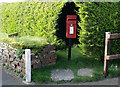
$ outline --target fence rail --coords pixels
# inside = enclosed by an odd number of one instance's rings
[[[108,39],[111,39],[120,38],[120,34],[108,34]]]
[[[105,45],[105,50],[104,63],[104,73],[106,77],[108,74],[108,66],[109,60],[113,59],[117,59],[120,58],[120,54],[112,55],[110,55],[110,39],[113,39],[120,38],[120,34],[111,34],[110,32],[106,32]]]
[[[109,55],[105,58],[107,58],[107,60],[113,59],[117,59],[120,58],[120,54],[115,54],[117,55]]]

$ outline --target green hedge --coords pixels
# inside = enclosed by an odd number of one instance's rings
[[[2,7],[2,13],[3,13],[2,17],[3,27],[1,28],[2,32],[7,33],[13,33],[17,32],[21,34],[19,35],[34,35],[39,37],[43,37],[47,38],[49,42],[55,43],[57,47],[57,49],[62,49],[66,48],[68,43],[68,39],[66,37],[66,17],[67,15],[76,14],[75,10],[79,9],[75,7],[75,3],[73,2],[34,2],[30,1],[32,2],[25,2],[11,3],[0,6]],[[78,44],[79,42],[77,38],[72,40],[72,44]],[[78,31],[77,33],[79,33]],[[66,41],[66,45],[65,43]]]
[[[2,29],[1,27],[2,32],[10,33],[14,33],[17,32],[21,34],[19,35],[33,35],[47,38],[49,42],[55,43],[58,42],[57,38],[62,39],[59,44],[58,48],[63,48],[60,46],[64,46],[65,45],[63,41],[66,41],[67,43],[67,39],[63,39],[65,38],[65,28],[66,24],[65,20],[65,16],[69,14],[76,14],[74,10],[76,10],[77,12],[77,16],[78,14],[80,19],[78,22],[79,27],[82,27],[77,29],[79,33],[78,34],[79,37],[72,42],[77,43],[78,43],[77,40],[79,38],[80,45],[79,46],[81,50],[82,53],[89,55],[94,55],[103,58],[104,54],[104,52],[105,32],[118,33],[120,33],[119,26],[120,26],[119,21],[120,23],[119,15],[120,17],[119,10],[119,2],[93,2],[95,3],[89,2],[75,2],[76,7],[75,8],[74,4],[69,4],[65,2],[18,2],[20,3],[16,3],[6,4],[2,5]],[[120,49],[120,48],[118,48],[120,45],[120,41],[116,40],[112,40],[111,43],[111,54],[118,54]],[[70,6],[69,5],[73,5],[71,7],[72,10],[67,11]]]
[[[2,7],[2,29],[1,27],[2,32],[7,33],[13,33],[17,32],[21,34],[19,35],[33,35],[41,37],[44,37],[48,39],[48,41],[53,43],[57,41],[57,37],[54,35],[56,31],[55,26],[56,28],[58,16],[61,12],[62,9],[65,4],[65,2],[36,2],[32,1],[30,2],[23,2],[11,3],[3,4]]]
[[[63,7],[61,12],[63,13],[59,14],[59,17],[57,21],[58,25],[56,27],[57,31],[56,29],[56,36],[60,39],[61,39],[66,42],[66,43],[68,47],[69,41],[68,37],[67,39],[66,36],[66,19],[67,15],[77,15],[76,12],[77,10],[78,12],[78,9],[75,4],[74,2],[67,2],[64,7]],[[79,36],[77,35],[76,38],[73,38],[71,42],[71,45],[75,44],[79,44],[79,39],[78,41]],[[78,35],[79,34],[79,30],[77,28],[77,33]],[[77,21],[79,21],[79,15],[77,18]],[[77,27],[79,28],[78,24]]]
[[[78,46],[81,48],[81,52],[88,55],[93,55],[101,57],[103,60],[104,52],[105,36],[105,32],[118,33],[120,33],[120,12],[119,7],[120,3],[118,2],[76,2],[77,7],[79,7],[79,9],[78,14],[81,20],[79,23],[79,25],[81,28],[79,36],[79,40],[81,44]],[[116,39],[111,41],[111,54],[118,54],[120,50],[120,40]]]

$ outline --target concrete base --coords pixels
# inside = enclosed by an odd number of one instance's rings
[[[34,82],[30,82],[22,81],[24,84],[29,85],[34,85],[35,83]]]
[[[67,81],[71,81],[74,77],[74,72],[73,74],[72,70],[68,69],[55,69],[57,70],[52,70],[51,75],[51,79],[54,81],[61,81],[62,80]]]
[[[77,75],[80,76],[87,76],[92,77],[92,75],[94,71],[93,69],[85,68],[81,68],[83,69],[79,69]]]

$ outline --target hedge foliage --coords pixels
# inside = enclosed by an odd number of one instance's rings
[[[56,27],[57,31],[56,29],[56,37],[57,35],[58,39],[61,39],[66,42],[66,43],[68,47],[69,40],[70,39],[66,38],[66,19],[67,15],[77,15],[76,12],[77,10],[78,12],[78,6],[77,8],[74,2],[67,2],[62,9],[61,13],[62,12],[63,13],[59,14],[59,17],[57,21],[58,25]],[[78,41],[79,36],[77,35],[76,38],[73,38],[71,42],[72,46],[74,44],[79,44],[79,39]],[[79,34],[79,30],[77,28],[77,33],[78,35]],[[77,18],[77,21],[79,21],[79,15]],[[77,27],[78,28],[79,28],[78,24]]]
[[[120,3],[118,2],[81,2],[76,2],[77,7],[79,7],[79,9],[78,14],[81,20],[79,23],[79,25],[81,28],[79,36],[79,40],[81,44],[78,46],[81,48],[81,52],[85,54],[98,56],[102,58],[103,58],[104,54],[105,38],[105,32],[118,33],[120,33],[120,12],[119,7]],[[115,40],[111,40],[111,54],[119,54],[120,48],[120,40],[116,39]]]
[[[77,31],[78,31],[76,39],[73,39],[73,43],[78,43],[77,39],[79,39],[81,52],[88,55],[94,55],[103,58],[104,54],[105,38],[105,32],[118,33],[120,33],[119,26],[120,26],[119,22],[120,22],[119,16],[120,16],[119,6],[120,2],[75,2],[75,5],[72,1],[72,3],[60,2],[21,2],[17,3],[7,4],[2,5],[2,29],[1,27],[2,32],[11,33],[19,32],[22,35],[33,35],[47,38],[49,42],[55,42],[59,40],[57,39],[62,39],[58,45],[62,45],[57,47],[61,48],[65,45],[63,41],[69,42],[68,41],[65,36],[66,22],[66,15],[72,14],[76,14],[77,11],[78,19],[78,26],[79,24]],[[120,49],[120,45],[120,41],[117,39],[111,41],[111,54],[118,54]]]
[[[53,43],[57,41],[57,37],[54,35],[56,31],[55,26],[56,28],[58,16],[61,12],[61,10],[63,7],[65,3],[66,2],[42,2],[26,1],[28,2],[23,2],[11,3],[3,4],[2,7],[2,23],[3,21],[2,28],[2,32],[7,33],[13,33],[17,32],[21,34],[19,35],[33,35],[41,37],[44,37],[48,39],[48,41]]]

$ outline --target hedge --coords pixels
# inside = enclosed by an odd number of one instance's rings
[[[68,43],[69,39],[67,38],[66,37],[66,19],[67,15],[77,15],[76,12],[76,10],[77,12],[79,8],[77,7],[76,6],[74,2],[67,2],[62,9],[61,13],[62,11],[62,13],[58,15],[59,17],[57,21],[58,25],[56,27],[57,31],[56,29],[56,37],[57,35],[58,39],[61,39],[66,42],[66,43],[68,47]],[[78,37],[79,31],[79,29],[77,29],[77,34],[76,38],[73,38],[71,42],[72,42],[72,46],[74,44],[79,44],[79,39],[78,41],[79,35]],[[80,20],[78,15],[77,20],[78,22]],[[77,27],[78,28],[79,28],[78,24]]]
[[[34,35],[40,37],[44,37],[48,39],[48,41],[53,43],[57,41],[57,37],[54,35],[56,31],[56,28],[58,16],[61,12],[61,8],[62,9],[65,3],[66,2],[39,2],[29,1],[27,2],[23,2],[11,3],[3,4],[2,7],[2,27],[1,29],[3,33],[13,33],[17,32],[21,35]]]
[[[1,28],[2,32],[9,33],[13,33],[17,32],[21,34],[19,35],[34,35],[39,37],[43,37],[47,38],[49,42],[55,43],[59,46],[56,47],[59,49],[63,49],[64,46],[65,48],[65,41],[67,45],[68,43],[68,39],[66,37],[66,16],[68,15],[72,15],[77,13],[74,11],[79,9],[75,7],[75,3],[73,2],[36,2],[38,1],[32,2],[32,1],[30,2],[25,2],[11,3],[3,5],[2,6],[2,13],[3,13],[2,17],[3,27]],[[79,42],[77,38],[75,39],[73,39],[72,44],[78,44]],[[77,33],[79,33],[78,31]],[[78,35],[77,36],[78,38]]]
[[[79,16],[78,19],[77,38],[73,40],[73,44],[75,43],[79,44],[82,53],[84,54],[97,56],[103,58],[104,54],[105,32],[118,33],[120,33],[119,26],[120,26],[119,21],[120,23],[119,16],[120,16],[119,11],[119,2],[76,2],[72,3],[60,2],[18,2],[20,3],[16,3],[6,4],[2,5],[2,29],[1,27],[2,32],[11,33],[19,32],[22,35],[31,35],[35,36],[44,37],[48,39],[48,41],[53,43],[60,42],[58,47],[60,48],[65,45],[64,40],[67,44],[68,40],[65,36],[66,27],[66,15],[72,14],[76,14]],[[120,49],[120,48],[118,48],[120,45],[120,41],[118,40],[112,40],[111,43],[112,47],[111,48],[111,54],[118,54]]]
[[[76,2],[77,7],[79,7],[78,15],[79,15],[81,21],[78,23],[81,28],[79,35],[80,36],[79,39],[80,43],[79,48],[80,46],[81,51],[83,54],[92,55],[96,56],[101,57],[102,60],[104,55],[105,37],[105,32],[118,33],[120,33],[120,12],[119,8],[120,2],[81,2]],[[116,39],[111,41],[111,48],[110,53],[113,54],[119,54],[120,48],[120,40]]]

